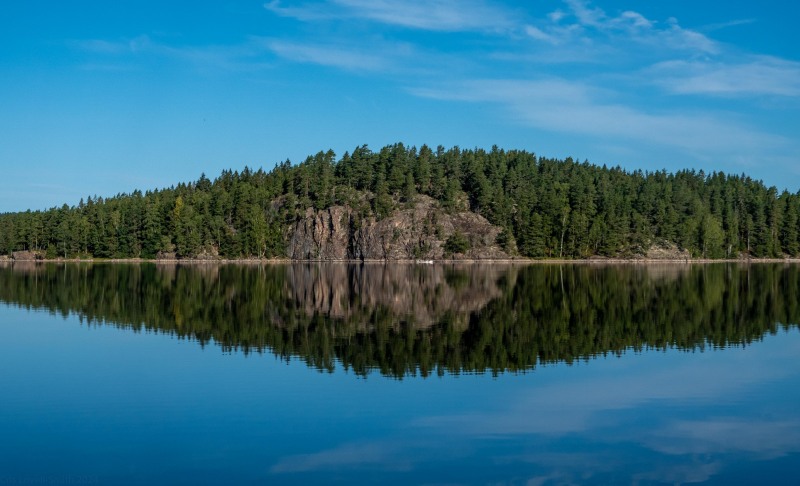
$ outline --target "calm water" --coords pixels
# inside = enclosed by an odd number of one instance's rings
[[[0,484],[227,484],[394,483],[403,484],[746,483],[796,484],[800,482],[800,267],[789,265],[558,266],[302,265],[273,266],[39,265],[0,265]]]

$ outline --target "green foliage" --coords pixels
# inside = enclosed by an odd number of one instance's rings
[[[513,255],[517,253],[517,249],[516,244],[512,231],[508,228],[503,228],[498,234],[496,239],[496,243],[508,254]]]
[[[444,247],[445,252],[449,254],[462,254],[470,249],[470,242],[464,234],[457,230],[451,234],[446,241]]]
[[[666,279],[663,267],[652,273],[640,266],[593,266],[583,265],[503,266],[329,265],[208,266],[137,264],[64,264],[0,265],[0,301],[31,309],[41,309],[60,315],[77,314],[86,326],[113,326],[138,332],[143,330],[187,338],[204,345],[213,343],[227,351],[270,353],[284,359],[295,357],[320,370],[332,370],[337,362],[361,376],[374,372],[400,378],[410,374],[522,371],[547,363],[568,362],[645,348],[689,350],[747,344],[779,330],[796,329],[800,320],[800,267],[777,264],[746,265],[726,264],[672,266]],[[314,296],[338,294],[345,308]]]
[[[521,256],[540,258],[586,258],[594,255],[622,256],[645,251],[654,240],[674,242],[697,257],[715,258],[800,256],[800,193],[781,193],[747,177],[685,170],[676,173],[628,171],[565,160],[547,159],[524,151],[444,149],[393,144],[373,153],[365,144],[337,159],[332,151],[320,152],[295,166],[286,160],[268,172],[246,168],[240,172],[225,170],[213,181],[203,174],[196,182],[154,191],[119,194],[110,198],[90,197],[74,206],[63,206],[47,210],[0,214],[0,255],[22,250],[41,251],[52,257],[153,258],[160,254],[176,252],[179,257],[192,257],[212,249],[226,258],[285,256],[289,228],[310,209],[322,210],[334,205],[350,205],[359,220],[384,217],[414,202],[418,194],[433,197],[447,212],[474,211],[505,230],[499,242],[506,250],[516,248]]]

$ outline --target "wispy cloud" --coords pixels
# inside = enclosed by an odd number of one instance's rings
[[[113,41],[100,39],[81,41],[75,45],[88,54],[86,69],[122,69],[149,56],[175,60],[206,70],[252,70],[285,66],[289,63],[310,64],[386,80],[416,97],[486,104],[518,126],[579,137],[578,142],[628,150],[632,161],[650,145],[673,149],[674,154],[703,162],[722,159],[748,165],[757,159],[795,172],[796,161],[789,160],[799,147],[782,128],[746,115],[766,113],[768,103],[800,96],[800,62],[745,52],[711,38],[715,30],[751,23],[751,18],[701,26],[683,26],[676,18],[656,19],[634,10],[605,10],[591,0],[566,0],[554,10],[535,13],[484,0],[271,0],[263,5],[277,23],[291,18],[303,23],[301,36],[292,29],[277,30],[268,37],[247,37],[229,46],[175,45],[147,35]],[[429,31],[445,41],[430,43]],[[356,28],[341,28],[344,21]]]
[[[645,472],[634,474],[631,483],[636,484],[646,483],[697,484],[706,482],[725,469],[722,461],[697,458],[692,461],[685,461],[679,464],[659,465],[650,468]]]
[[[382,443],[375,442],[361,444],[349,443],[338,446],[334,448],[314,453],[289,456],[282,459],[270,469],[272,473],[292,473],[322,470],[334,470],[369,466],[398,471],[407,470],[411,467],[409,462],[398,457],[398,453],[403,452],[400,447]]]
[[[90,39],[86,40],[74,41],[70,43],[72,46],[85,51],[100,54],[117,54],[130,52],[132,50],[129,42],[113,42],[108,40],[98,39]]]
[[[635,11],[624,11],[616,16],[610,16],[601,8],[592,6],[590,2],[583,0],[565,0],[569,13],[558,10],[552,12],[538,23],[526,27],[526,31],[532,38],[555,44],[563,44],[579,41],[583,43],[618,43],[622,41],[639,45],[656,46],[661,53],[665,49],[706,54],[717,53],[720,48],[718,44],[700,32],[681,27],[676,19],[671,18],[662,23],[656,22]]]
[[[606,14],[602,9],[589,6],[589,2],[582,0],[566,0],[565,2],[569,7],[574,15],[582,25],[597,27],[602,27],[606,24],[607,18]]]
[[[707,420],[685,420],[668,423],[661,429],[651,431],[645,440],[649,447],[659,452],[675,455],[694,454],[717,454],[731,452],[745,452],[763,459],[772,459],[792,453],[800,452],[800,422],[793,420],[767,420],[749,419],[745,421],[740,418],[722,418]]]
[[[482,0],[333,0],[323,3],[306,4],[300,7],[285,7],[278,0],[274,0],[264,5],[267,9],[279,15],[306,21],[326,19],[359,18],[390,25],[422,30],[447,32],[466,31],[500,31],[509,28],[515,24],[511,13],[497,6]]]
[[[455,56],[425,50],[419,46],[410,43],[386,40],[380,37],[374,37],[370,43],[343,42],[312,42],[273,38],[262,38],[258,42],[260,48],[287,61],[328,67],[365,75],[390,77],[394,79],[427,79],[441,75],[442,70],[455,74],[461,72],[468,63]]]
[[[714,477],[744,455],[748,460],[768,460],[800,452],[800,421],[786,400],[767,416],[756,407],[739,417],[719,416],[719,404],[764,392],[764,382],[773,383],[768,392],[779,393],[781,383],[795,383],[798,372],[775,365],[798,355],[798,340],[775,336],[749,348],[690,355],[676,355],[677,350],[621,360],[611,358],[588,366],[604,368],[598,373],[564,373],[559,380],[534,380],[538,386],[511,390],[498,386],[495,400],[470,402],[449,414],[413,416],[397,425],[404,431],[401,436],[388,435],[360,442],[348,442],[315,452],[284,457],[270,468],[273,474],[362,469],[381,470],[425,470],[429,458],[469,460],[477,455],[495,465],[507,464],[517,471],[519,463],[536,464],[537,477],[531,477],[527,484],[571,483],[607,473],[630,474],[632,482],[666,480],[678,483],[699,482]],[[577,440],[587,446],[578,452],[569,446]],[[506,445],[483,447],[489,442]],[[762,406],[770,407],[768,398]],[[517,449],[511,444],[526,445]],[[641,457],[649,458],[643,465]]]
[[[367,52],[360,51],[355,48],[337,47],[326,45],[303,44],[278,40],[264,40],[263,45],[278,56],[295,62],[308,63],[334,67],[352,71],[382,71],[387,69],[390,65],[387,57],[375,55]]]
[[[549,34],[543,31],[539,28],[534,26],[529,25],[525,27],[525,31],[527,35],[537,40],[543,41],[552,44],[558,44],[560,41],[558,37],[552,34]]]
[[[161,48],[157,43],[154,43],[148,35],[140,35],[132,38],[116,40],[96,39],[92,39],[80,40],[69,42],[70,45],[78,49],[86,52],[104,55],[134,54],[138,52],[145,52],[151,50],[157,50]]]
[[[693,30],[682,28],[676,19],[672,18],[667,21],[669,28],[664,30],[657,34],[649,38],[658,42],[664,42],[668,46],[674,49],[700,53],[703,54],[716,54],[720,52],[721,48],[718,43],[701,33]]]
[[[530,486],[540,486],[558,484],[583,484],[587,482],[608,482],[595,480],[599,474],[614,474],[615,482],[623,482],[619,474],[622,470],[630,473],[629,483],[633,484],[648,483],[670,483],[675,484],[700,483],[708,480],[724,469],[724,462],[717,460],[704,461],[697,459],[690,461],[651,456],[645,464],[640,463],[638,455],[617,453],[612,444],[607,450],[583,452],[542,452],[522,454],[503,458],[508,461],[517,461],[537,465],[538,470],[548,473],[530,478],[526,483]]]
[[[487,31],[504,29],[514,24],[509,13],[482,0],[333,0],[338,4],[346,7],[359,16],[384,23],[425,30],[444,31]]]
[[[320,41],[295,40],[288,38],[251,36],[239,44],[223,46],[184,46],[170,44],[154,40],[149,35],[142,35],[134,38],[115,41],[97,40],[87,40],[70,43],[73,47],[92,55],[93,59],[82,66],[86,70],[128,70],[153,58],[168,59],[189,64],[205,71],[251,71],[272,68],[275,56],[291,62],[324,66],[354,72],[379,74],[430,75],[434,66],[452,66],[466,64],[435,52],[427,52],[408,42],[386,40],[380,36],[373,36],[369,43],[358,40],[347,39]]]
[[[745,62],[729,64],[717,61],[667,61],[655,64],[647,73],[655,82],[666,90],[678,94],[712,95],[719,96],[744,96],[763,95],[787,97],[800,97],[800,63],[771,57],[759,56]]]
[[[415,95],[437,99],[497,103],[524,123],[544,130],[596,137],[610,137],[682,148],[699,156],[726,153],[741,152],[754,153],[765,146],[784,146],[789,142],[780,137],[760,132],[754,128],[710,113],[660,112],[649,111],[611,100],[616,96],[614,92],[584,83],[554,78],[543,80],[517,80],[511,79],[467,81],[454,86],[411,89]]]
[[[710,407],[724,397],[728,398],[747,394],[747,390],[757,386],[765,380],[785,380],[789,382],[797,376],[796,371],[776,369],[773,363],[794,355],[797,351],[796,340],[788,345],[782,344],[771,349],[763,347],[747,354],[719,355],[704,361],[702,367],[690,360],[674,366],[637,370],[632,361],[602,378],[592,377],[581,383],[554,384],[538,388],[535,393],[517,395],[506,400],[507,405],[495,410],[479,410],[462,414],[426,417],[415,422],[414,426],[447,430],[454,434],[489,436],[540,434],[590,433],[608,426],[614,427],[625,416],[611,413],[608,417],[611,423],[599,421],[600,415],[615,411],[632,410],[653,402],[706,404]],[[764,433],[776,445],[760,444],[749,445],[732,443],[730,450],[772,450],[787,442],[782,438]],[[688,441],[694,438],[688,435],[704,436],[702,427],[693,432],[691,425],[679,429]],[[735,380],[730,378],[732,367],[742,370]],[[800,448],[800,439],[795,438],[790,441]],[[709,441],[724,442],[716,437],[709,436]],[[722,433],[733,427],[718,426]],[[665,429],[658,433],[662,435],[670,433]],[[790,422],[794,429],[798,423]],[[717,420],[707,420],[713,425]],[[755,426],[752,434],[757,434]]]
[[[268,52],[263,46],[263,39],[256,37],[250,37],[240,43],[232,45],[208,45],[204,46],[186,45],[177,45],[161,42],[148,35],[140,35],[132,38],[115,40],[91,39],[70,42],[72,47],[97,57],[84,65],[84,69],[97,70],[130,70],[132,64],[139,60],[150,58],[165,58],[188,63],[202,70],[224,70],[247,71],[269,67],[263,56]],[[123,64],[126,59],[130,64]]]
[[[702,26],[697,30],[705,32],[711,32],[715,31],[739,26],[752,24],[758,21],[752,17],[748,19],[740,19],[724,22],[715,23]]]
[[[282,5],[281,0],[273,0],[264,4],[264,8],[279,16],[291,18],[306,22],[311,21],[315,21],[336,18],[336,12],[324,3],[318,2],[297,7],[290,7]]]

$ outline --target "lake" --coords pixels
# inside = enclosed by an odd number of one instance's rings
[[[544,265],[293,264],[289,265],[33,264],[0,264],[0,484],[530,484],[800,484],[800,266],[788,264]]]

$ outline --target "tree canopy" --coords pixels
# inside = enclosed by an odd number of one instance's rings
[[[525,151],[511,150],[412,147],[397,143],[372,152],[365,144],[337,159],[333,151],[320,152],[295,165],[286,160],[268,172],[261,169],[225,170],[213,182],[203,174],[197,181],[162,189],[106,197],[89,197],[74,205],[0,215],[0,255],[24,250],[41,252],[48,257],[151,258],[168,253],[182,259],[207,254],[233,259],[284,257],[292,224],[304,215],[307,208],[322,209],[335,205],[347,205],[363,217],[382,218],[413,202],[418,193],[433,197],[446,211],[472,210],[503,229],[499,243],[525,257],[550,258],[624,257],[642,253],[657,241],[675,244],[695,257],[714,258],[799,256],[800,252],[800,193],[779,192],[748,176],[685,170],[674,173],[631,171],[574,161],[545,158]]]
[[[397,265],[341,264],[209,265],[62,263],[0,265],[0,302],[62,315],[76,315],[88,326],[114,326],[136,332],[158,332],[245,353],[270,353],[283,359],[298,358],[319,370],[333,371],[338,363],[362,376],[374,371],[393,377],[449,373],[525,371],[542,364],[586,360],[596,356],[645,349],[694,349],[745,345],[777,331],[796,329],[800,320],[800,266],[779,264],[637,265]]]

